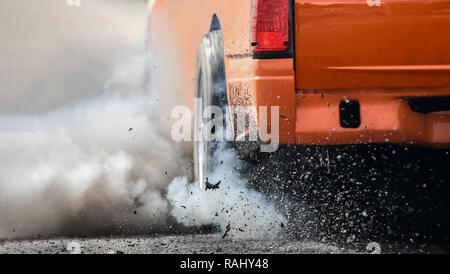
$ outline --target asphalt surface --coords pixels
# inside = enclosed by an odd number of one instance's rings
[[[73,238],[9,241],[0,244],[0,253],[81,253],[88,254],[92,253],[111,254],[119,254],[123,253],[130,254],[140,253],[149,254],[157,254],[161,253],[166,254],[177,253],[200,254],[223,253],[311,253],[352,253],[356,251],[323,243],[291,241],[287,240],[265,241],[245,240],[234,240],[228,239],[222,240],[218,235],[192,235],[164,236],[152,236],[118,237],[106,238],[106,237],[82,239],[78,238]]]
[[[364,254],[373,252],[402,254],[403,253],[440,253],[449,254],[448,249],[439,245],[423,244],[388,243],[379,243],[379,250],[367,250],[369,243],[361,243],[349,245],[344,245],[325,243],[306,240],[283,239],[275,240],[245,240],[221,239],[220,235],[212,234],[187,234],[185,235],[176,235],[124,236],[85,238],[66,238],[36,239],[4,241],[0,242],[0,254],[19,254],[181,254],[269,254],[273,253],[292,254],[339,254],[360,253]]]

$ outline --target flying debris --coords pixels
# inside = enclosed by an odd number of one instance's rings
[[[226,236],[227,238],[228,233],[231,229],[231,226],[229,222],[228,225],[227,224],[226,229],[222,237],[223,240]]]
[[[206,190],[210,189],[212,190],[219,189],[219,186],[221,182],[221,180],[216,183],[217,184],[212,184],[208,182],[208,178],[206,178],[206,183],[205,181],[206,189]]]

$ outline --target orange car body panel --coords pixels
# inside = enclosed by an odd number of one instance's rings
[[[296,72],[296,81],[298,90],[315,89],[388,88],[395,87],[450,87],[450,0],[380,0],[381,6],[369,6],[368,3],[375,3],[375,0],[295,0]]]
[[[444,93],[449,94],[449,89],[434,88],[420,94],[415,89],[401,90],[396,89],[364,91],[356,90],[350,92],[338,90],[320,94],[297,94],[297,103],[296,135],[298,144],[316,144],[320,145],[339,144],[385,143],[397,143],[427,145],[437,147],[448,147],[450,136],[450,111],[424,114],[413,112],[407,103],[408,99],[420,96],[436,96]],[[361,108],[361,125],[357,128],[341,128],[339,120],[339,103],[344,100],[358,100]],[[306,116],[310,119],[302,119]]]
[[[150,42],[155,58],[161,58],[168,63],[163,73],[176,74],[180,94],[184,103],[192,108],[194,85],[196,53],[203,35],[209,31],[212,15],[218,15],[223,35],[228,100],[231,105],[252,106],[257,113],[259,106],[280,106],[280,144],[317,144],[321,145],[371,143],[400,143],[444,147],[450,147],[450,110],[425,114],[413,112],[407,103],[409,98],[428,96],[450,96],[450,0],[381,0],[381,6],[369,6],[374,0],[295,0],[295,59],[253,59],[250,47],[251,0],[152,0],[150,6]],[[343,100],[356,100],[360,101],[361,125],[357,128],[342,128],[339,121],[339,103]]]

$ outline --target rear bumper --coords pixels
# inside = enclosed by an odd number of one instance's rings
[[[415,91],[394,91],[378,90],[369,92],[339,91],[333,91],[321,94],[314,93],[308,94],[297,93],[296,114],[296,144],[303,144],[328,145],[335,144],[387,143],[413,144],[443,148],[450,147],[450,111],[443,111],[424,114],[413,111],[408,103],[410,98],[426,96],[450,95],[448,90],[437,90],[425,92]],[[354,100],[360,103],[360,125],[356,128],[345,128],[341,127],[339,104],[345,100]]]
[[[261,128],[258,112],[260,106],[278,106],[280,115],[279,120],[279,144],[315,145],[331,145],[385,143],[411,144],[441,148],[450,148],[450,110],[424,114],[413,111],[407,102],[412,98],[438,96],[450,96],[450,88],[425,88],[403,89],[396,88],[386,89],[353,90],[295,91],[295,78],[292,59],[253,60],[249,57],[240,59],[227,59],[228,98],[231,105],[241,105],[254,107],[257,125]],[[360,125],[355,128],[345,128],[341,126],[339,104],[346,100],[354,100],[359,102],[360,108]],[[244,137],[239,134],[236,139]]]

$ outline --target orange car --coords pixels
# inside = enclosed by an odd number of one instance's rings
[[[450,147],[450,0],[443,0],[149,0],[150,42],[156,55],[171,60],[173,71],[177,71],[180,85],[186,92],[180,95],[192,110],[195,96],[202,99],[204,107],[211,104],[234,106],[246,106],[252,109],[256,123],[247,123],[248,127],[270,126],[259,120],[259,106],[279,106],[279,144],[324,145],[382,143],[402,143],[444,148]],[[208,141],[194,142],[194,154],[197,181],[203,182],[208,174],[211,145]],[[236,130],[235,115],[229,115],[236,142],[247,137],[250,128],[240,134]],[[252,145],[237,145],[242,155],[251,153]],[[194,109],[194,120],[199,119],[199,110]]]

